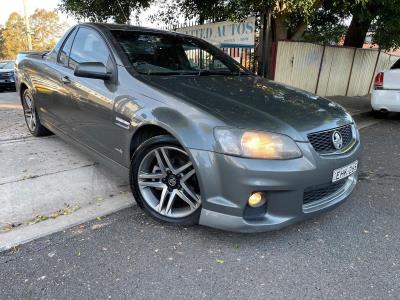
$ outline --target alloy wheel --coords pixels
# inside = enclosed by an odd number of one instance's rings
[[[137,179],[140,192],[145,201],[153,210],[162,215],[172,218],[180,218],[185,217],[193,213],[201,204],[200,193],[195,170],[189,157],[185,151],[179,148],[172,146],[160,146],[147,153],[140,163]]]
[[[35,108],[32,97],[28,92],[25,92],[23,97],[24,105],[24,114],[27,126],[31,132],[35,131],[37,122],[36,117]]]

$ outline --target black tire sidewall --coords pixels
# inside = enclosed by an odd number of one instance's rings
[[[41,124],[38,113],[37,112],[35,100],[30,90],[28,89],[27,89],[23,91],[22,96],[22,103],[24,111],[24,116],[25,122],[29,131],[33,136],[37,137],[51,135],[52,133]],[[36,124],[35,128],[32,132],[29,127],[27,123],[27,121],[25,117],[25,105],[26,107],[25,98],[25,94],[29,94],[32,100],[32,107],[34,107],[35,112]]]
[[[198,224],[200,216],[201,210],[201,206],[188,216],[181,218],[172,218],[164,216],[153,210],[147,203],[144,199],[140,192],[138,184],[138,173],[140,164],[144,157],[151,151],[161,146],[174,146],[183,149],[177,140],[173,137],[169,135],[162,135],[153,137],[144,142],[138,147],[133,156],[131,160],[130,171],[129,177],[131,190],[134,197],[139,206],[150,216],[155,219],[159,221],[174,225],[184,225],[188,226]]]

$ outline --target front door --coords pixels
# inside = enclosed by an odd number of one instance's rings
[[[70,100],[68,82],[68,78],[73,72],[68,66],[68,59],[69,55],[77,29],[74,29],[69,35],[61,47],[60,51],[55,59],[47,59],[46,63],[40,74],[33,74],[32,79],[35,85],[37,102],[36,105],[41,118],[45,120],[60,130],[68,134],[72,130],[68,125],[70,116],[73,115],[77,108]]]
[[[79,77],[72,75],[69,77],[70,81],[69,85],[71,100],[78,108],[73,122],[70,126],[76,128],[76,132],[79,140],[88,146],[106,156],[115,160],[114,156],[119,155],[115,150],[111,142],[115,126],[113,123],[113,102],[116,85],[114,80],[107,80]],[[69,68],[74,69],[79,63],[96,62],[102,62],[116,77],[114,64],[108,47],[101,36],[95,30],[85,27],[80,27],[75,38],[71,51],[69,61]]]

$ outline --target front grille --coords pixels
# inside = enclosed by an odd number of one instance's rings
[[[14,78],[14,74],[12,72],[8,72],[6,73],[0,73],[0,79],[10,79]]]
[[[342,188],[345,184],[347,180],[345,179],[346,180],[341,180],[333,183],[329,183],[310,187],[304,190],[303,200],[303,204],[306,204],[320,200],[333,194]]]
[[[353,136],[352,125],[350,124],[344,126],[325,131],[318,132],[309,134],[307,136],[314,149],[321,154],[326,154],[335,152],[338,150],[333,146],[332,136],[335,131],[338,131],[341,135],[343,140],[343,144],[342,148],[344,148],[350,144],[353,140]]]

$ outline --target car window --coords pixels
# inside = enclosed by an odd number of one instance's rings
[[[2,62],[4,63],[0,63],[0,69],[13,69],[14,67],[14,62]]]
[[[396,61],[391,68],[392,69],[400,69],[400,59]]]
[[[77,64],[88,62],[100,62],[107,66],[109,61],[110,53],[105,43],[100,35],[94,31],[90,29],[86,28],[80,28],[75,38],[70,55],[69,65],[71,68],[75,68]]]
[[[58,62],[64,65],[64,66],[68,66],[68,59],[71,49],[75,34],[76,30],[74,30],[69,36],[67,40],[65,42],[59,54],[58,58]]]
[[[237,62],[233,60],[216,48],[207,43],[191,37],[177,36],[169,34],[148,32],[149,33],[142,33],[135,31],[131,31],[113,30],[112,33],[134,68],[140,73],[150,75],[158,74],[165,75],[172,75],[177,74],[181,75],[202,74],[229,74],[247,72]]]

